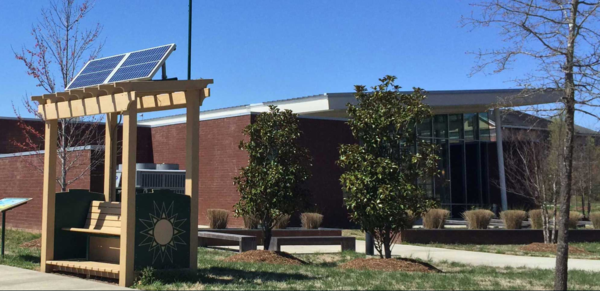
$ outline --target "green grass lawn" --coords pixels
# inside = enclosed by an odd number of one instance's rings
[[[157,290],[181,290],[204,289],[222,290],[243,289],[282,289],[286,290],[313,289],[431,289],[441,290],[454,289],[504,289],[508,290],[529,289],[553,289],[553,271],[521,268],[510,268],[474,267],[453,263],[436,263],[435,265],[445,273],[417,273],[343,270],[336,267],[342,263],[362,255],[353,253],[300,255],[296,256],[311,264],[302,266],[291,266],[250,263],[234,263],[222,262],[224,258],[235,254],[231,252],[214,250],[199,249],[198,273],[194,275],[171,272],[155,272],[154,276],[145,276],[135,287],[140,289]],[[571,289],[597,289],[600,284],[600,273],[570,271],[569,283]]]
[[[358,240],[365,240],[365,233],[363,232],[359,229],[345,229],[343,230],[342,231],[342,235],[345,236],[350,236],[354,237]]]
[[[424,245],[418,244],[414,245],[443,248],[473,251],[501,254],[542,257],[555,257],[555,252],[530,252],[519,250],[524,245],[480,245],[446,244],[428,244]],[[596,242],[592,243],[571,243],[568,245],[583,249],[590,253],[587,254],[579,253],[570,253],[568,258],[581,259],[591,259],[596,260],[600,259],[600,242]]]
[[[138,277],[135,287],[139,289],[162,290],[211,289],[215,290],[248,289],[284,289],[288,290],[311,289],[433,289],[441,290],[450,289],[504,289],[508,290],[527,289],[552,289],[553,272],[548,270],[513,268],[474,267],[453,263],[436,263],[433,264],[445,273],[416,273],[345,270],[336,267],[340,264],[365,255],[352,253],[298,255],[298,257],[308,262],[308,265],[294,266],[253,263],[229,263],[221,260],[236,253],[232,252],[199,248],[198,272],[194,274],[184,272],[162,271],[147,272]],[[39,250],[19,247],[22,243],[39,238],[39,235],[9,230],[7,234],[7,256],[0,264],[32,269],[39,268]],[[570,289],[597,289],[600,284],[600,273],[577,271],[570,271],[569,283]]]
[[[35,234],[27,232],[7,229],[6,234],[5,256],[4,259],[0,259],[0,264],[13,266],[21,268],[36,270],[39,269],[40,261],[40,249],[21,248],[20,246],[22,243],[31,241],[40,238],[40,234]]]

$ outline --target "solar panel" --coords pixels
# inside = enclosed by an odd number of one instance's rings
[[[73,89],[96,85],[122,81],[145,80],[151,80],[170,54],[176,48],[175,44],[170,44],[153,48],[128,53],[89,61],[79,73],[71,82],[66,89]]]

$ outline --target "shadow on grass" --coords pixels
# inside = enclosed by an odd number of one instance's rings
[[[39,256],[29,255],[19,255],[17,256],[18,260],[20,260],[26,262],[35,263],[33,264],[38,264],[42,261],[41,260]]]
[[[189,284],[202,283],[207,284],[230,284],[245,283],[259,278],[262,282],[285,282],[290,280],[294,280],[298,281],[303,280],[312,280],[317,278],[301,274],[295,274],[264,271],[251,271],[222,267],[211,267],[204,269],[199,269],[196,274],[172,271],[156,271],[154,275],[154,279],[159,281],[164,284],[180,283]]]

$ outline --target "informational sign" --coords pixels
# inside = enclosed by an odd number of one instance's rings
[[[0,199],[0,212],[6,211],[26,203],[32,199],[30,198],[3,198],[5,199]]]
[[[2,213],[2,227],[1,236],[2,234],[1,243],[0,256],[4,259],[5,247],[5,241],[6,219],[6,212],[9,210],[24,204],[31,200],[31,198],[5,198],[0,200],[0,213]]]

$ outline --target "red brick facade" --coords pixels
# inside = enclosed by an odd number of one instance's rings
[[[238,202],[239,196],[232,179],[239,173],[239,169],[248,163],[248,155],[237,147],[243,137],[242,130],[252,121],[252,115],[239,116],[200,121],[199,215],[198,224],[207,225],[206,209],[233,209],[233,205]],[[343,205],[343,195],[339,183],[340,169],[335,163],[338,156],[338,144],[355,142],[348,128],[343,121],[300,118],[300,126],[304,134],[300,142],[309,149],[313,158],[312,177],[306,184],[309,191],[309,211],[319,211],[325,215],[324,227],[345,227],[349,225],[347,214]],[[42,189],[42,174],[29,164],[33,160],[41,162],[40,156],[33,155],[25,157],[8,157],[0,158],[0,198],[11,197],[30,197],[34,199],[23,207],[8,212],[7,225],[10,227],[37,230],[41,229]],[[179,164],[180,169],[185,169],[185,123],[155,127],[138,127],[137,163],[170,163]],[[103,165],[99,165],[97,169],[89,172],[69,188],[91,189],[95,191],[103,191]],[[19,130],[15,120],[0,120],[0,125],[5,127],[0,136],[0,153],[8,153],[17,151],[8,141],[12,138],[18,138]],[[243,226],[243,220],[231,217],[230,226],[235,227]],[[82,162],[89,162],[90,155],[89,150]],[[298,224],[298,218],[294,218],[293,223]]]

